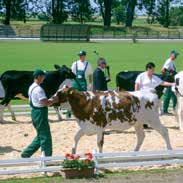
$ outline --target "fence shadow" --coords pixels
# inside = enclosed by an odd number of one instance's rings
[[[8,146],[0,146],[0,155],[2,155],[6,153],[9,153],[14,151],[18,152],[22,152],[21,151],[13,148],[14,147]]]

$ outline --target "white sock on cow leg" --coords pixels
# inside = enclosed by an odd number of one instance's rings
[[[150,126],[154,129],[160,134],[161,134],[161,135],[165,141],[167,146],[167,149],[170,150],[172,149],[170,142],[169,136],[167,128],[162,125],[160,121],[159,117],[156,119],[155,117],[154,119],[150,124]]]
[[[137,143],[135,148],[134,151],[139,151],[140,148],[144,140],[145,136],[143,125],[144,124],[137,123],[139,124],[137,124],[134,126],[137,138]]]
[[[7,105],[8,110],[11,114],[11,116],[12,120],[16,121],[15,113],[13,111],[10,104]]]
[[[99,149],[99,153],[102,153],[103,151],[104,137],[104,132],[103,131],[99,131],[97,134],[97,144]]]
[[[72,154],[76,154],[77,146],[80,139],[84,134],[83,130],[81,129],[79,129],[79,130],[76,134],[74,138],[74,147],[72,149]]]
[[[4,122],[3,115],[4,110],[5,106],[4,105],[0,105],[0,123],[3,122]]]
[[[62,121],[62,119],[59,109],[56,107],[53,108],[55,109],[58,119],[58,121]]]
[[[179,116],[177,116],[179,124],[179,129],[182,130],[183,130],[182,121],[182,117],[183,115],[181,111],[180,112],[179,110],[177,115]]]

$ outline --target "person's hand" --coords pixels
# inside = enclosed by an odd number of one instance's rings
[[[89,83],[88,88],[89,91],[92,91],[92,83]]]
[[[49,106],[54,104],[54,100],[52,99],[48,99],[48,104]]]

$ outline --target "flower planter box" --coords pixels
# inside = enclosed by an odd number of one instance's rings
[[[94,176],[94,168],[92,167],[88,168],[80,169],[72,169],[66,168],[61,170],[61,174],[64,178],[68,179],[75,178],[89,178]]]

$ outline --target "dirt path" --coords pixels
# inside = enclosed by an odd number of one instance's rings
[[[4,124],[0,124],[0,135],[1,139],[0,144],[0,159],[10,159],[19,158],[22,150],[31,143],[35,135],[35,131],[30,121],[30,117],[18,117],[19,122],[16,123],[11,121],[10,118],[6,118],[7,122]],[[74,136],[78,129],[78,126],[75,121],[65,121],[59,122],[50,123],[53,141],[53,155],[65,155],[65,153],[71,152],[71,148],[73,143]],[[129,130],[125,131],[122,133],[107,135],[105,137],[104,152],[112,152],[133,151],[134,146],[136,142],[136,138],[133,127]],[[167,127],[169,131],[170,139],[173,149],[183,149],[183,131],[178,130],[178,124],[176,121],[174,116],[162,116],[161,119],[162,123]],[[152,130],[146,130],[146,137],[142,146],[141,150],[161,150],[166,148],[164,141],[161,137],[156,131]],[[92,136],[85,136],[80,140],[77,153],[81,153],[90,152],[94,149],[97,149],[96,139],[96,135]],[[39,150],[33,157],[40,157],[41,152]],[[139,167],[134,170],[144,169],[144,167]]]

